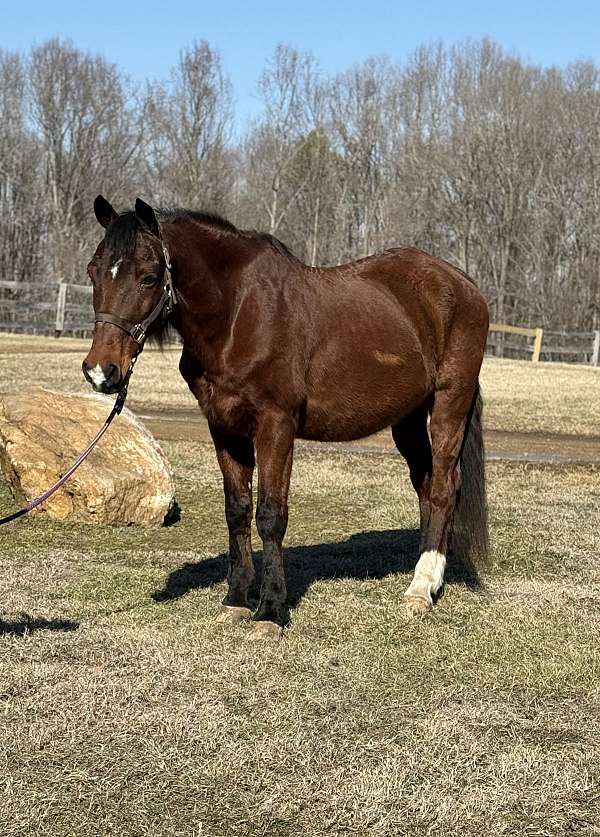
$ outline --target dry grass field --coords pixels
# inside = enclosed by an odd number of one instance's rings
[[[549,433],[563,433],[587,436],[600,436],[600,369],[572,364],[544,363],[534,364],[528,361],[485,359],[481,376],[486,408],[486,425],[490,428],[512,431],[523,431]]]
[[[219,474],[211,447],[201,443],[165,442],[174,469],[183,519],[160,532],[65,525],[34,516],[0,530],[0,837],[97,837],[101,835],[169,837],[428,837],[600,835],[600,467],[491,462],[488,471],[494,565],[479,584],[452,568],[446,591],[433,613],[421,621],[409,618],[401,599],[415,561],[417,508],[401,459],[301,446],[295,460],[286,551],[294,621],[278,646],[247,643],[247,626],[225,627],[214,622],[224,592],[226,535]],[[487,360],[483,373],[489,424],[499,429],[598,435],[599,370]],[[0,338],[0,381],[5,389],[31,381],[69,390],[84,389],[79,368],[86,343]],[[131,403],[148,407],[190,406],[193,401],[175,375],[176,353],[143,355],[131,386]],[[6,487],[0,483],[0,514],[13,507]]]

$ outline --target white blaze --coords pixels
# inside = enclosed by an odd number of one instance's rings
[[[110,269],[113,279],[115,279],[117,275],[119,269],[121,265],[123,260],[120,257],[114,264]]]

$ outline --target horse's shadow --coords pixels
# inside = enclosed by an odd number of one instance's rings
[[[361,532],[343,541],[292,547],[284,549],[285,568],[289,603],[292,607],[298,604],[312,583],[317,581],[339,579],[382,579],[390,575],[411,573],[418,559],[419,530],[411,529]],[[165,602],[177,599],[195,589],[207,588],[224,581],[227,576],[227,555],[222,554],[196,563],[187,563],[170,573],[163,588],[153,593],[152,598],[157,602]],[[446,575],[446,581],[462,583],[472,588],[479,588],[479,580],[474,569],[450,559]],[[258,552],[253,555],[257,571],[261,569],[262,553]]]
[[[27,614],[21,614],[19,619],[4,620],[0,616],[0,636],[9,635],[21,637],[33,634],[41,630],[48,631],[68,632],[76,630],[79,626],[78,622],[72,620],[62,619],[56,619],[36,618],[32,617]]]

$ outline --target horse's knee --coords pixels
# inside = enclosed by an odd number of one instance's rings
[[[227,495],[225,505],[225,516],[230,532],[237,532],[242,531],[250,527],[252,516],[252,502],[251,497],[242,495],[241,496],[231,495]]]
[[[266,498],[258,503],[256,518],[256,524],[259,535],[263,541],[273,540],[279,542],[283,539],[287,526],[288,515],[287,508],[270,498]]]

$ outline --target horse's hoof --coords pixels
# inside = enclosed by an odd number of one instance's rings
[[[252,641],[279,641],[283,634],[283,628],[279,625],[270,621],[259,621],[255,623],[252,632],[247,636],[247,640]]]
[[[410,615],[422,617],[430,611],[432,607],[432,602],[424,597],[409,595],[405,597],[406,605]]]
[[[250,609],[246,607],[242,607],[228,606],[224,605],[221,612],[218,616],[216,620],[219,623],[235,624],[247,621],[251,618],[252,613]]]

